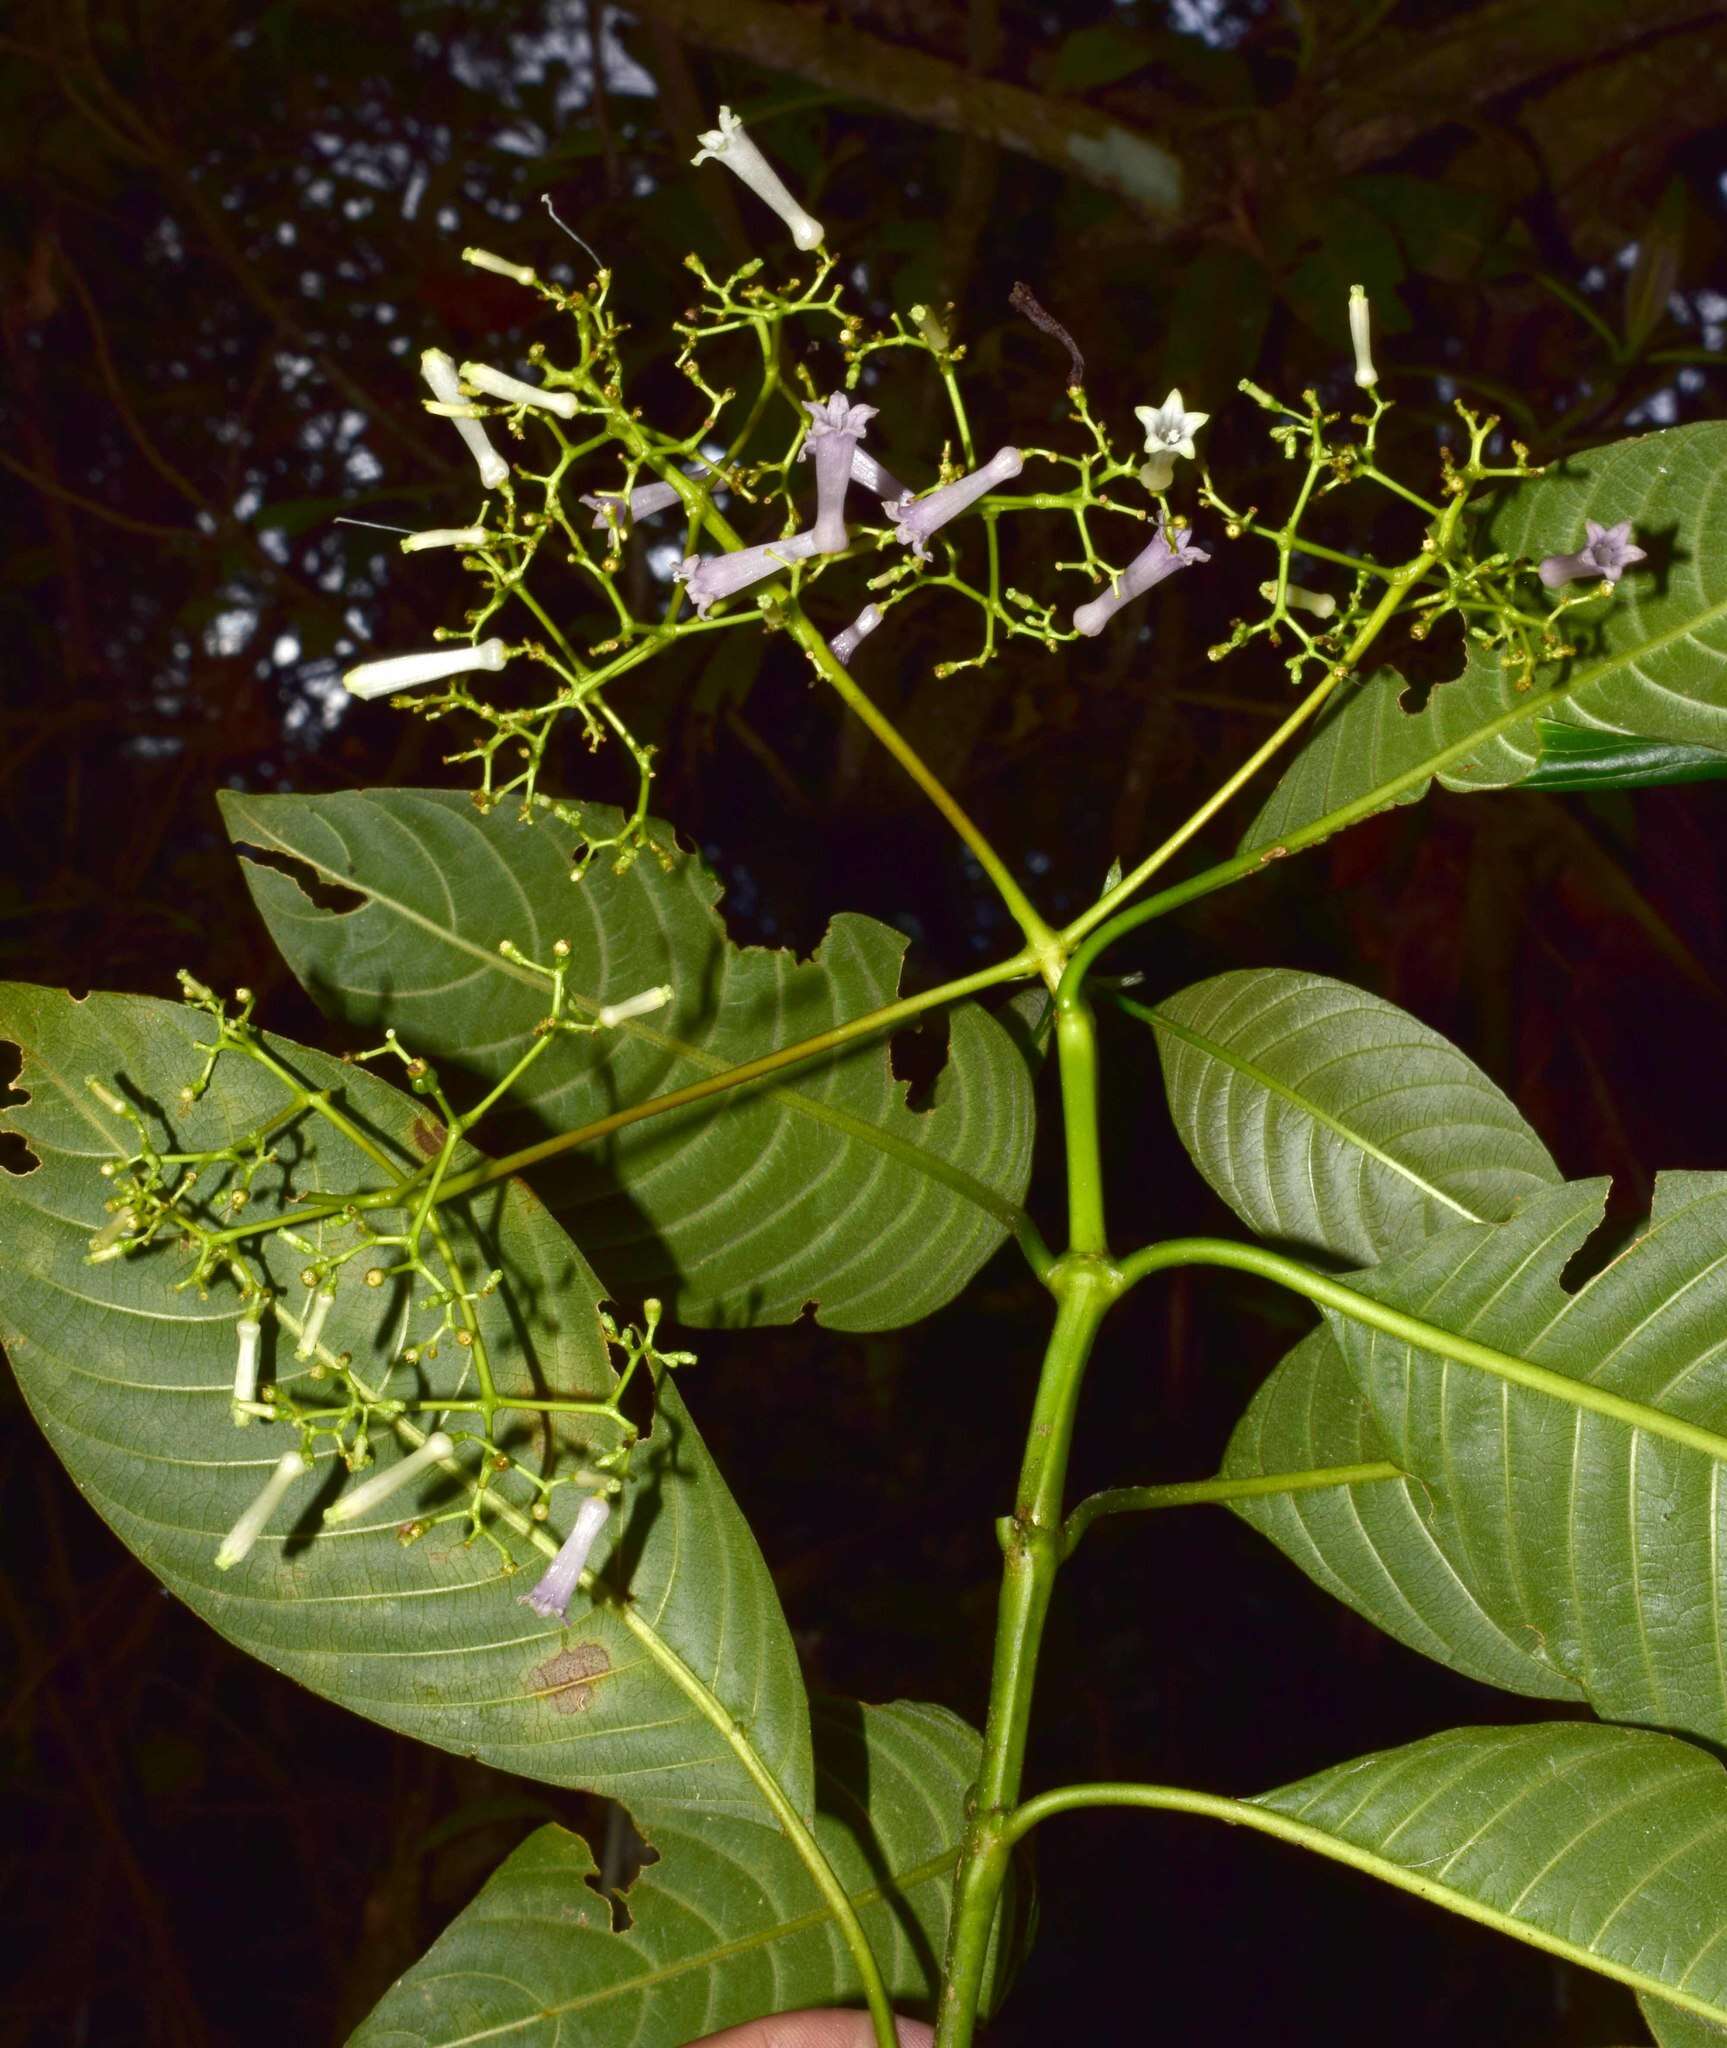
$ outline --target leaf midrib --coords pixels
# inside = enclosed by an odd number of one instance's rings
[[[1157,1026],[1277,1095],[1360,1151],[1402,1177],[1415,1188],[1445,1205],[1466,1222],[1484,1223],[1490,1220],[1471,1210],[1392,1155],[1264,1069],[1189,1026],[1179,1023],[1159,1006],[1148,1011]]]

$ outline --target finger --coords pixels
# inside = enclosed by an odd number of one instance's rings
[[[802,2012],[760,2019],[706,2038],[695,2048],[875,2048],[875,2033],[867,2014],[840,2012]],[[924,2023],[899,2018],[896,2022],[900,2048],[931,2048],[933,2030]]]

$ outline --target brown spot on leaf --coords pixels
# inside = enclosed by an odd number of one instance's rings
[[[425,1118],[416,1118],[411,1128],[411,1142],[427,1158],[436,1158],[443,1144],[445,1135],[442,1125]]]
[[[609,1655],[600,1643],[585,1642],[574,1645],[532,1670],[526,1689],[529,1695],[547,1698],[557,1712],[567,1715],[585,1712],[592,1703],[593,1680],[612,1670]]]

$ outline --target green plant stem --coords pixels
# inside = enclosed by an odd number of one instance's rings
[[[1031,903],[1005,863],[974,821],[835,657],[822,634],[800,610],[788,607],[784,615],[788,631],[829,685],[915,783],[978,861],[1021,931],[1051,989],[1058,983],[1065,955],[1053,931]]]
[[[1060,1263],[1052,1280],[1059,1306],[1043,1364],[1013,1513],[1001,1526],[1004,1560],[988,1711],[979,1779],[969,1803],[969,1821],[958,1865],[935,2048],[967,2048],[973,2038],[989,1943],[1012,1845],[1006,1831],[1020,1789],[1039,1651],[1062,1551],[1062,1509],[1075,1412],[1086,1365],[1102,1317],[1120,1289],[1115,1275],[1102,1259],[1073,1257]]]
[[[1385,1460],[1350,1465],[1234,1478],[1220,1476],[1205,1480],[1103,1490],[1082,1500],[1065,1519],[1063,1534],[1063,1558],[1070,1557],[1091,1526],[1100,1518],[1184,1506],[1228,1503],[1236,1500],[1279,1496],[1304,1491],[1381,1482],[1408,1477],[1398,1466]]]
[[[1250,1801],[1162,1785],[1105,1782],[1065,1786],[1028,1800],[1010,1817],[1006,1832],[1010,1847],[1043,1821],[1063,1813],[1108,1806],[1186,1813],[1244,1826],[1342,1864],[1512,1938],[1718,2023],[1726,2017],[1721,2008],[1644,1972],[1608,1960],[1586,1946],[1546,1932],[1473,1899],[1383,1855],[1356,1846],[1311,1825]]]
[[[1056,1023],[1069,1200],[1070,1251],[1099,1257],[1107,1251],[1100,1145],[1097,1048],[1093,1014],[1079,983],[1069,986],[1064,979],[1056,999]]]
[[[1117,909],[1194,836],[1321,710],[1348,673],[1352,672],[1401,605],[1408,592],[1432,570],[1440,555],[1423,551],[1394,574],[1370,615],[1363,621],[1339,665],[1322,680],[1252,755],[1172,834],[1114,888],[1066,927],[1060,937],[1070,948],[1101,926],[1096,938],[1074,956],[1068,971],[1077,986],[1092,962],[1117,934],[1112,920]]]
[[[584,1573],[581,1583],[641,1644],[650,1657],[724,1739],[755,1786],[809,1874],[834,1919],[861,1979],[879,2048],[897,2048],[898,2038],[892,2007],[874,1952],[852,1901],[813,1834],[739,1724],[709,1688],[626,1598],[615,1597],[601,1580]]]
[[[1152,1245],[1122,1261],[1117,1270],[1123,1289],[1154,1273],[1184,1266],[1207,1265],[1252,1273],[1412,1347],[1486,1372],[1500,1379],[1727,1462],[1727,1437],[1579,1378],[1509,1355],[1394,1308],[1274,1251],[1221,1239],[1183,1238]]]

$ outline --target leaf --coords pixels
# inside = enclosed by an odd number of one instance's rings
[[[1315,844],[1359,817],[1424,796],[1433,778],[1458,791],[1508,787],[1528,777],[1542,750],[1536,719],[1727,753],[1727,554],[1710,539],[1727,513],[1727,423],[1705,422],[1609,444],[1516,489],[1487,524],[1481,545],[1534,560],[1581,545],[1586,517],[1610,524],[1629,517],[1652,560],[1629,573],[1602,611],[1592,646],[1564,667],[1549,666],[1521,696],[1499,669],[1497,656],[1472,648],[1461,677],[1434,687],[1420,711],[1403,709],[1404,682],[1385,670],[1338,700],[1247,830],[1242,849]],[[1591,615],[1572,613],[1568,627]]]
[[[1228,973],[1190,987],[1149,1009],[1129,1006],[1155,1028],[1171,1112],[1186,1148],[1208,1183],[1255,1233],[1366,1264],[1458,1220],[1503,1220],[1521,1196],[1560,1181],[1559,1170],[1517,1109],[1469,1059],[1438,1034],[1386,1001],[1332,979],[1295,970],[1257,969]]]
[[[1323,1588],[1396,1640],[1474,1679],[1529,1696],[1576,1701],[1580,1688],[1542,1659],[1540,1640],[1530,1628],[1504,1627],[1484,1608],[1430,1529],[1430,1495],[1421,1482],[1384,1480],[1234,1501],[1231,1508]],[[1347,1369],[1331,1331],[1322,1326],[1296,1345],[1263,1384],[1231,1437],[1221,1468],[1227,1478],[1307,1471],[1395,1458]]]
[[[229,1145],[289,1100],[284,1085],[238,1053],[223,1055],[206,1097],[187,1110],[162,1110],[199,1071],[209,1020],[193,1009],[128,995],[66,996],[63,992],[0,984],[0,1038],[21,1046],[24,1100],[3,1113],[39,1164],[27,1174],[0,1173],[0,1333],[32,1410],[88,1500],[162,1583],[237,1646],[321,1694],[406,1734],[545,1782],[753,1819],[764,1807],[730,1746],[653,1661],[614,1610],[577,1598],[568,1630],[538,1620],[517,1601],[533,1576],[503,1577],[497,1551],[436,1530],[404,1548],[392,1528],[455,1499],[442,1476],[350,1528],[317,1530],[341,1480],[326,1437],[317,1467],[242,1564],[218,1573],[215,1548],[293,1439],[279,1424],[236,1429],[230,1416],[238,1294],[173,1291],[187,1264],[171,1245],[91,1266],[86,1247],[104,1217],[100,1160],[133,1150],[127,1127],[89,1094],[82,1078],[93,1071],[132,1099],[175,1150]],[[713,1690],[801,1811],[814,1796],[805,1700],[788,1630],[756,1544],[670,1384],[595,1569]],[[505,1281],[477,1306],[501,1390],[601,1397],[614,1382],[596,1308],[602,1291],[577,1250],[520,1183],[492,1186],[441,1210],[470,1287],[496,1267]],[[369,1073],[273,1038],[268,1045],[310,1088],[329,1088],[394,1159],[418,1162],[430,1132],[422,1105]],[[276,1138],[283,1160],[257,1180],[245,1215],[265,1220],[279,1209],[289,1176],[298,1192],[378,1186],[380,1170],[326,1121],[307,1115]],[[377,1385],[389,1370],[406,1299],[361,1285],[349,1266],[324,1336]],[[577,1416],[543,1436],[525,1422],[512,1447],[543,1470],[568,1470],[585,1444]],[[280,1324],[266,1323],[264,1376],[308,1399],[317,1392]],[[257,1240],[268,1282],[286,1306],[306,1299],[296,1275],[305,1258],[276,1234]],[[443,1361],[414,1368],[427,1395],[451,1397],[464,1353],[446,1341]],[[569,1526],[572,1488],[553,1492],[553,1529]],[[509,1477],[496,1482],[520,1506],[527,1489]],[[512,1548],[537,1572],[541,1559],[516,1536]],[[392,1392],[415,1393],[399,1365]]]
[[[655,1854],[627,1891],[628,1932],[614,1932],[592,1882],[598,1874],[585,1841],[557,1826],[540,1827],[492,1876],[479,1894],[352,2037],[351,2048],[455,2048],[478,2037],[523,2048],[554,2048],[558,2042],[630,2042],[633,2048],[678,2048],[717,2029],[775,2012],[858,2001],[861,1992],[849,1954],[802,1867],[781,1838],[734,1818],[648,1818],[642,1829]],[[812,1703],[818,1766],[817,1836],[859,1910],[897,2007],[933,2003],[945,1944],[952,1871],[981,1746],[973,1730],[937,1706],[903,1703],[878,1708],[819,1698]]]
[[[1646,1994],[1639,1994],[1638,2004],[1659,2048],[1719,2048],[1727,2039],[1727,2024],[1719,2025]]]
[[[1727,2021],[1727,1778],[1712,1756],[1674,1737],[1575,1722],[1459,1730],[1352,1761],[1246,1803],[1297,1827],[1296,1838],[1429,1900],[1704,2017]]]
[[[1549,1665],[1577,1682],[1598,1713],[1727,1741],[1727,1492],[1721,1463],[1702,1450],[1418,1350],[1328,1311],[1329,1322],[1393,1461],[1427,1485],[1432,1536],[1457,1575],[1507,1634],[1533,1632]],[[1651,1219],[1624,1252],[1573,1294],[1561,1285],[1564,1269],[1601,1217],[1604,1183],[1575,1184],[1533,1196],[1502,1226],[1460,1226],[1353,1281],[1361,1291],[1453,1332],[1692,1423],[1719,1430],[1727,1413],[1727,1175],[1671,1172],[1657,1178]]]
[[[667,981],[677,990],[672,1007],[597,1037],[560,1036],[520,1090],[536,1135],[569,1129],[806,1038],[896,999],[905,938],[865,917],[837,916],[813,959],[730,944],[716,911],[717,883],[694,858],[678,858],[670,874],[645,857],[620,877],[597,865],[572,888],[570,830],[543,813],[525,825],[447,792],[371,791],[318,798],[227,795],[224,806],[233,839],[304,863],[319,881],[359,893],[359,907],[326,910],[277,868],[245,862],[253,895],[288,963],[324,1008],[372,1036],[387,1022],[418,1052],[491,1082],[520,1054],[546,1007],[545,983],[497,953],[503,938],[543,961],[558,936],[570,939],[569,986],[589,1009]],[[666,1294],[684,1322],[742,1325],[793,1321],[814,1300],[821,1322],[838,1329],[891,1328],[926,1316],[955,1296],[1003,1240],[1027,1186],[1033,1118],[1029,1075],[1005,1030],[969,1003],[951,1013],[949,1055],[928,1110],[910,1111],[882,1037],[857,1042],[760,1085],[629,1126],[566,1161],[539,1189],[617,1295]],[[616,817],[591,810],[595,832]]]
[[[1538,719],[1534,725],[1540,752],[1522,786],[1529,789],[1588,792],[1675,785],[1727,778],[1727,753],[1584,728],[1548,719]]]

